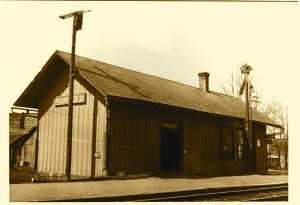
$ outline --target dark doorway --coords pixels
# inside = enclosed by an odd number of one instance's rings
[[[182,134],[180,130],[178,129],[172,129],[162,128],[161,131],[161,170],[164,172],[180,172],[181,170],[182,154]]]

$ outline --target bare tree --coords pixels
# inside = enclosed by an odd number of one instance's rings
[[[240,69],[235,69],[237,70],[232,70],[230,74],[229,73],[229,78],[226,79],[226,84],[224,84],[221,80],[220,82],[221,88],[222,88],[224,93],[227,95],[233,96],[237,98],[241,98],[240,94],[239,96],[239,91],[241,86],[243,82],[243,76],[241,73]]]
[[[284,168],[288,170],[288,110],[278,103],[276,102],[272,102],[270,103],[265,105],[263,109],[263,113],[264,113],[271,119],[272,119],[278,123],[283,126],[283,131],[282,129],[270,126],[267,126],[267,133],[270,134],[274,134],[275,138],[270,146],[270,152],[275,153],[277,153],[278,156],[281,161],[281,156],[285,157],[284,158]]]
[[[231,71],[227,78],[225,80],[226,82],[224,83],[221,79],[220,81],[220,85],[224,93],[224,94],[228,95],[244,100],[244,98],[239,93],[241,85],[243,84],[244,76],[241,72],[240,68],[238,68],[236,69]],[[264,92],[260,91],[260,86],[256,84],[255,86],[254,84],[255,90],[255,94],[254,92],[250,100],[250,106],[258,110],[259,108],[259,104],[261,103],[259,100],[259,98],[261,98],[263,93]],[[253,80],[253,76],[255,75],[252,75],[250,79]]]

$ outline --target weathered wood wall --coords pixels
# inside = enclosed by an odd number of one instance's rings
[[[118,172],[134,173],[157,172],[159,171],[160,156],[159,149],[160,144],[159,139],[160,130],[159,129],[159,120],[156,115],[152,110],[140,104],[123,103],[110,101],[110,116],[111,128],[109,154],[109,168],[110,174],[115,174]]]
[[[33,127],[37,126],[37,114],[24,114],[24,115],[20,113],[10,113],[9,116],[9,132],[10,142],[30,132],[30,131]],[[20,161],[27,161],[31,167],[35,167],[35,156],[36,136],[36,132],[22,147],[14,147],[9,151],[11,152],[10,157],[10,166],[17,165],[15,164],[19,165]],[[24,128],[20,128],[20,122],[22,117],[24,117]]]
[[[245,157],[246,147],[245,145],[246,141],[246,136],[244,131],[244,148],[243,146],[244,151],[244,155],[243,159],[238,159],[238,149],[237,147],[238,143],[237,130],[244,130],[244,124],[242,120],[229,120],[225,118],[224,117],[220,123],[220,133],[222,128],[228,128],[232,129],[233,133],[234,154],[233,159],[228,160],[224,160],[220,159],[220,173],[223,174],[237,174],[244,173],[246,170],[246,155]],[[219,144],[221,150],[221,143],[220,145]]]
[[[179,109],[154,106],[147,104],[124,102],[119,101],[110,103],[111,117],[110,166],[109,168],[112,175],[118,172],[134,173],[153,172],[161,172],[160,161],[161,159],[160,146],[161,122],[175,122],[183,125],[183,134],[182,167],[182,172],[190,173],[215,174],[219,174],[219,126],[218,121],[214,118],[203,115],[193,112],[185,112]]]
[[[138,103],[130,101],[115,100],[110,102],[110,113],[111,127],[109,165],[110,174],[114,175],[118,172],[134,173],[161,172],[160,164],[161,158],[160,142],[161,132],[161,121],[174,122],[183,125],[183,130],[182,171],[186,173],[209,175],[232,174],[238,174],[245,173],[246,169],[246,158],[238,159],[237,138],[237,129],[243,130],[244,126],[243,121],[227,118],[203,114],[196,112],[173,108],[160,106],[155,106],[152,104]],[[221,129],[227,127],[233,128],[234,158],[231,160],[221,160]],[[266,145],[264,141],[265,126],[261,125],[254,128],[258,139],[261,139],[261,146],[257,148],[257,164],[258,170],[264,169],[267,161],[266,152]]]
[[[72,162],[71,175],[82,177],[100,177],[105,175],[106,161],[108,161],[109,174],[113,175],[119,172],[138,173],[161,172],[161,122],[175,122],[182,126],[183,143],[181,170],[186,173],[209,175],[227,174],[236,174],[245,172],[246,166],[246,160],[237,160],[237,129],[244,129],[243,121],[186,110],[172,107],[139,102],[132,100],[126,100],[109,96],[109,139],[106,138],[106,117],[107,111],[106,102],[102,95],[88,83],[82,80],[76,80],[74,86],[74,94],[86,93],[86,104],[74,105],[72,155]],[[38,134],[39,142],[38,171],[43,172],[65,174],[67,122],[68,106],[54,106],[54,99],[58,96],[68,96],[68,68],[59,70],[59,77],[52,78],[48,86],[44,90],[44,95],[39,102],[39,125]],[[223,127],[231,127],[234,131],[234,160],[221,160],[220,132]],[[255,124],[254,131],[256,138],[260,140],[261,146],[256,148],[257,170],[262,171],[266,169],[267,165],[265,134],[265,125]],[[95,152],[100,153],[100,159],[94,157]],[[108,139],[109,147],[105,146]]]
[[[218,121],[212,117],[205,116],[204,114],[186,113],[184,116],[184,148],[186,153],[184,155],[184,171],[188,173],[208,175],[214,175],[219,173],[219,162],[220,158],[219,143],[219,125]]]
[[[72,151],[72,158],[71,175],[85,177],[98,176],[102,176],[103,172],[103,157],[99,159],[94,158],[94,153],[91,151],[99,152],[103,155],[103,140],[105,131],[106,113],[106,108],[100,100],[99,93],[91,86],[87,83],[81,80],[80,81],[75,80],[74,85],[74,94],[86,93],[86,103],[82,104],[74,105],[73,110],[73,128]],[[43,98],[40,99],[39,104],[39,146],[38,167],[38,171],[50,173],[65,174],[67,125],[68,106],[55,106],[54,99],[58,96],[68,96],[69,92],[68,85],[68,69],[61,69],[59,77],[54,79],[45,90]]]
[[[33,169],[35,166],[36,148],[36,140],[37,132],[35,132],[26,142],[22,147],[21,156],[22,156],[21,160],[24,161],[29,162],[29,167],[30,165]]]
[[[253,144],[256,145],[256,169],[258,173],[266,173],[268,170],[268,165],[267,150],[266,131],[266,126],[261,124],[254,123],[253,126],[253,135],[255,135],[256,139],[260,141],[260,146],[257,146],[257,141]]]

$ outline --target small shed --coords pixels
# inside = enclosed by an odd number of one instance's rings
[[[199,73],[199,87],[195,87],[134,71],[76,55],[76,70],[74,86],[73,107],[73,127],[71,165],[71,176],[75,178],[91,178],[107,176],[123,172],[127,174],[173,172],[180,172],[189,174],[210,175],[239,174],[247,172],[248,158],[246,149],[251,147],[251,170],[255,172],[267,172],[267,156],[266,125],[280,126],[253,108],[252,113],[253,137],[247,140],[245,133],[244,117],[245,104],[239,99],[209,90],[209,73]],[[65,174],[66,166],[67,122],[68,110],[68,80],[71,54],[60,51],[56,51],[13,105],[38,109],[38,158],[37,171],[47,173]]]
[[[271,168],[280,168],[280,161],[279,156],[273,154],[269,154],[268,157],[268,167]]]
[[[9,140],[9,147],[10,167],[28,165],[34,168],[36,164],[36,152],[37,146],[36,148],[37,126],[37,114],[13,113],[9,113],[9,121],[10,125],[9,128],[10,133]]]

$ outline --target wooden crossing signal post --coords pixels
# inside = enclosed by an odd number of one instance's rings
[[[245,64],[240,68],[241,72],[241,73],[245,75],[243,83],[240,89],[240,90],[239,94],[242,95],[245,89],[245,127],[247,144],[246,145],[246,156],[247,162],[246,160],[247,171],[251,172],[255,166],[253,164],[255,160],[252,159],[253,149],[252,144],[253,146],[252,137],[252,125],[250,117],[250,113],[249,98],[254,91],[254,89],[248,75],[253,68],[252,67]]]

